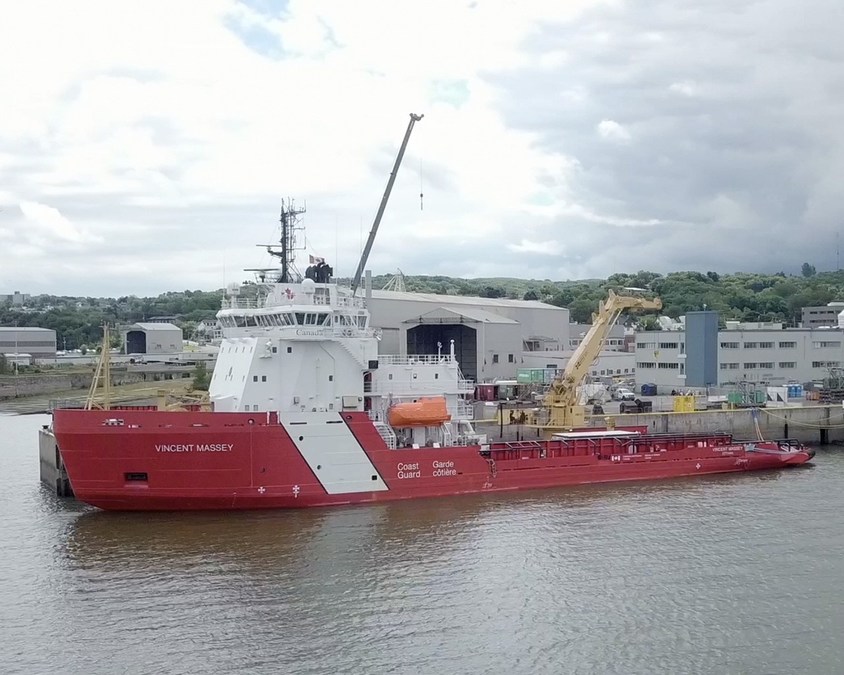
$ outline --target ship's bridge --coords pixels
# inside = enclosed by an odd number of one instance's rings
[[[278,283],[258,285],[258,293],[256,297],[241,297],[241,288],[231,287],[222,302],[222,310],[229,310],[233,309],[246,310],[299,306],[327,307],[335,309],[356,310],[366,313],[364,298],[352,296],[349,289],[341,288],[332,283],[321,284],[305,278],[301,283],[292,283],[288,284]]]
[[[265,285],[263,293],[251,298],[240,297],[239,290],[231,289],[217,315],[222,328],[230,335],[241,335],[243,329],[264,329],[269,333],[287,333],[287,329],[296,329],[292,334],[303,335],[302,329],[308,329],[307,336],[373,337],[374,333],[369,326],[370,317],[362,299],[351,296],[347,289],[340,289],[334,284],[318,284],[308,278],[301,283]]]

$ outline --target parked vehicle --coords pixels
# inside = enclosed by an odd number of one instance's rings
[[[652,411],[652,401],[643,401],[640,399],[636,399],[632,401],[624,400],[620,403],[619,410],[620,413],[644,413]]]
[[[618,387],[613,393],[613,399],[619,401],[630,401],[635,400],[636,396],[632,390],[622,387]]]

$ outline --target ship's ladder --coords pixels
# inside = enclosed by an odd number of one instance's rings
[[[346,339],[341,339],[336,341],[354,360],[357,364],[363,368],[367,365],[362,352],[359,348],[359,342]],[[357,329],[346,327],[346,330],[350,331],[352,336]]]
[[[497,467],[494,459],[490,457],[486,459],[489,465],[489,470],[491,478],[495,478],[497,475]]]
[[[389,425],[379,421],[374,421],[373,424],[389,449],[396,449],[397,445],[397,439],[393,429]]]
[[[443,436],[443,445],[448,446],[453,446],[453,437],[450,428],[448,424],[442,424]]]

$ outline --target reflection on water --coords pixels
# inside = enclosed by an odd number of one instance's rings
[[[300,565],[342,553],[367,552],[374,543],[381,548],[381,556],[400,555],[413,558],[437,541],[440,552],[446,552],[474,533],[515,517],[551,519],[556,523],[578,524],[578,509],[593,509],[598,504],[601,513],[627,507],[630,502],[654,503],[673,494],[687,499],[705,495],[721,486],[737,487],[743,482],[755,483],[788,479],[783,472],[774,471],[633,484],[585,486],[517,493],[474,495],[359,506],[285,511],[164,513],[111,513],[88,508],[68,524],[63,549],[67,559],[82,566],[148,564],[155,561],[188,566],[215,558],[220,564],[233,560],[261,568]],[[55,511],[65,508],[67,503],[46,493],[44,500]],[[810,471],[815,468],[810,465],[795,470]],[[601,527],[601,518],[590,525]]]
[[[153,514],[106,513],[63,502],[38,487],[33,432],[23,418],[6,418],[0,468],[10,478],[3,505],[7,516],[0,553],[0,608],[5,624],[0,636],[0,663],[12,665],[3,672],[140,673],[388,673],[599,673],[844,672],[837,640],[844,621],[842,603],[831,601],[844,593],[843,457],[834,452],[819,453],[814,468],[636,484],[596,486],[299,511]]]

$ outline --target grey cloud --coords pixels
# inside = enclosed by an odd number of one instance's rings
[[[541,147],[574,157],[579,164],[568,185],[574,200],[592,211],[617,218],[665,221],[666,227],[617,228],[584,223],[568,216],[548,225],[550,232],[586,227],[595,260],[628,260],[627,270],[641,269],[796,270],[805,259],[825,270],[836,265],[831,244],[841,224],[844,196],[825,185],[825,177],[844,165],[844,69],[844,46],[837,36],[844,19],[844,8],[835,0],[738,2],[732,0],[686,1],[655,0],[596,9],[574,23],[546,27],[528,43],[535,56],[563,48],[569,56],[563,64],[538,75],[528,71],[492,78],[504,93],[499,101],[509,125],[539,133]],[[627,143],[600,138],[596,126],[603,120],[615,120],[631,134]],[[734,203],[735,209],[717,207],[719,203]],[[618,270],[595,269],[601,275]]]
[[[573,158],[573,169],[564,176],[542,175],[536,204],[547,204],[549,195],[609,221],[572,214],[550,218],[525,212],[517,202],[508,213],[496,214],[510,228],[506,238],[462,238],[458,226],[448,237],[426,238],[408,226],[418,214],[420,162],[411,143],[369,263],[375,273],[400,269],[409,274],[576,279],[637,270],[798,271],[803,260],[822,270],[836,267],[836,233],[844,228],[844,195],[839,184],[844,166],[844,43],[837,34],[844,23],[844,5],[838,1],[645,0],[596,8],[573,22],[545,26],[523,45],[535,58],[562,50],[569,56],[556,66],[484,75],[498,92],[498,105],[509,127],[537,135],[539,148]],[[0,137],[3,150],[16,164],[6,164],[0,176],[0,193],[56,207],[66,218],[106,237],[81,247],[56,242],[40,259],[52,278],[39,287],[41,275],[35,270],[29,287],[0,267],[0,291],[143,294],[181,287],[218,287],[221,274],[194,271],[226,267],[229,280],[246,276],[239,269],[269,262],[255,243],[275,241],[279,198],[296,185],[279,185],[280,193],[218,203],[218,196],[181,195],[181,187],[202,151],[190,132],[160,118],[143,120],[156,144],[178,149],[179,165],[164,168],[150,182],[157,190],[142,195],[131,192],[100,194],[81,177],[55,191],[45,176],[61,146],[49,129],[40,143]],[[404,121],[390,141],[373,151],[367,167],[369,197],[347,194],[291,194],[308,202],[308,238],[315,253],[342,258],[342,274],[354,272],[360,241],[368,233],[394,160]],[[422,182],[426,217],[457,220],[466,204],[450,168],[427,160],[422,152]],[[0,205],[0,240],[9,251],[32,245],[14,201]],[[522,241],[560,243],[560,255],[545,255],[507,248]],[[608,119],[625,128],[630,139],[601,138],[597,126]],[[161,279],[142,267],[165,259]],[[138,199],[159,197],[176,206],[148,206]],[[127,71],[112,74],[149,80],[156,74]],[[655,225],[612,225],[630,220],[659,222]],[[457,132],[448,142],[462,144]],[[131,167],[121,177],[134,178]],[[263,1],[255,8],[270,11]]]

